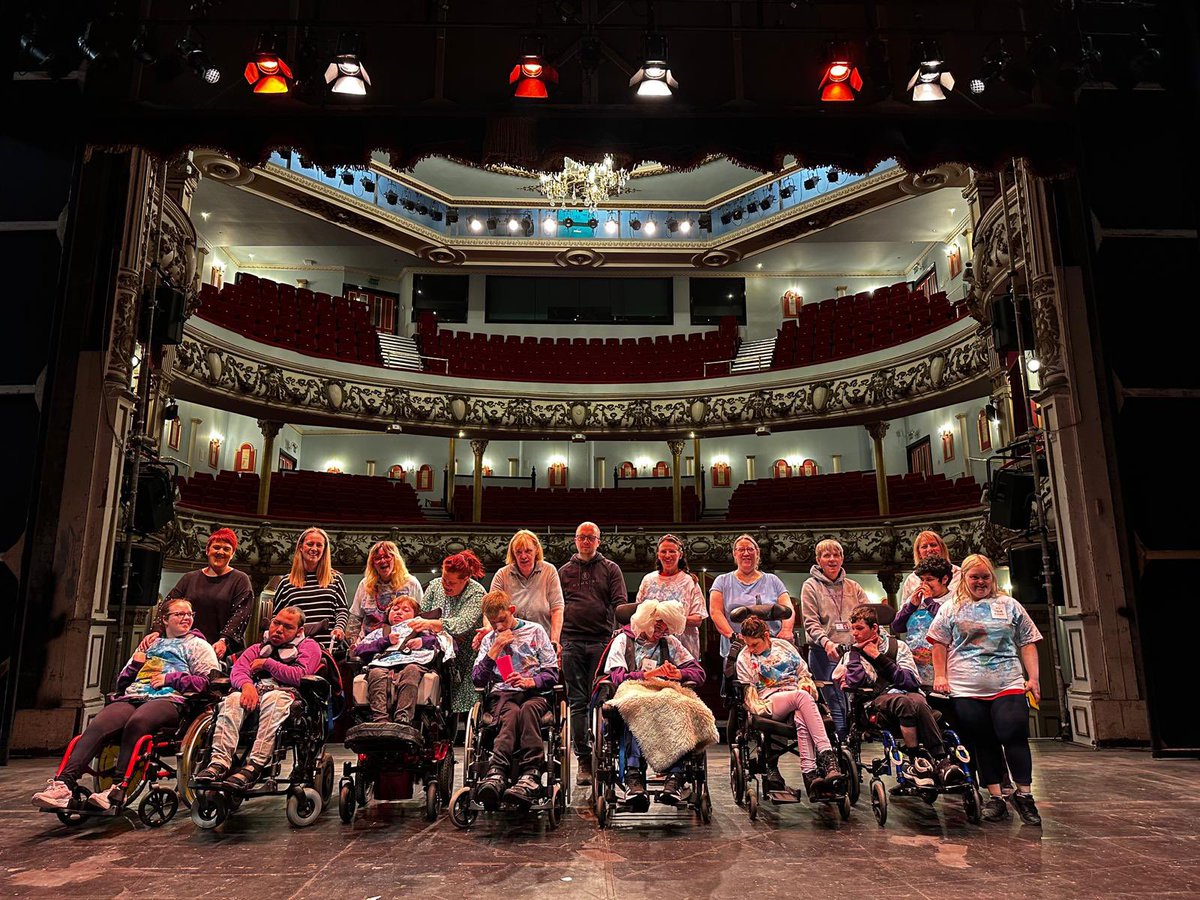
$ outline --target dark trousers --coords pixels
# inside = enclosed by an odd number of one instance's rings
[[[499,724],[499,730],[493,743],[492,766],[501,768],[511,775],[539,769],[543,758],[543,744],[539,723],[542,716],[548,709],[545,699],[539,695],[522,691],[501,691],[496,693],[493,712]]]
[[[410,663],[399,668],[367,667],[367,694],[373,722],[392,722],[409,725],[413,724],[419,684],[424,675],[430,670],[416,663]]]
[[[581,759],[590,756],[591,748],[588,738],[588,708],[596,672],[608,641],[563,641],[562,646],[562,656],[563,674],[570,711],[570,721],[575,755]]]
[[[153,734],[165,728],[177,726],[179,719],[179,704],[167,699],[159,698],[138,703],[127,701],[116,701],[103,708],[93,719],[75,745],[60,777],[77,779],[100,750],[116,736],[121,735],[120,751],[116,765],[116,781],[121,780],[139,739],[147,734]]]
[[[1032,759],[1029,745],[1028,706],[1024,694],[1012,694],[989,700],[966,698],[953,698],[955,718],[975,754],[981,782],[985,785],[1000,784],[1004,778],[1006,761],[1014,782],[1019,785],[1030,785],[1032,776]]]
[[[890,693],[877,697],[873,702],[874,708],[891,726],[916,727],[919,742],[936,758],[941,757],[945,752],[941,733],[930,707],[924,696],[918,693]]]

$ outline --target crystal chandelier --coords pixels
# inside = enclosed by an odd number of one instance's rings
[[[586,208],[594,214],[598,206],[611,198],[624,192],[629,175],[625,169],[614,169],[611,156],[605,156],[601,164],[584,164],[568,157],[564,158],[564,167],[561,173],[552,174],[544,173],[540,175],[540,189],[552,206],[579,208]]]

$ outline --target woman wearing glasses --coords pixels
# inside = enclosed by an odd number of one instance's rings
[[[210,673],[220,667],[212,647],[199,632],[192,629],[194,615],[190,601],[183,598],[163,600],[156,614],[154,628],[161,635],[146,649],[138,649],[118,676],[116,690],[120,696],[97,714],[76,743],[62,771],[32,798],[36,806],[66,808],[77,780],[100,750],[119,735],[121,744],[115,770],[122,773],[128,765],[138,741],[144,736],[177,726],[183,693],[200,692],[207,688]],[[92,793],[87,802],[103,810],[124,802],[122,787],[115,785],[106,793]]]

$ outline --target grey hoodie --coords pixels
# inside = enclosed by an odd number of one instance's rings
[[[858,583],[846,577],[844,568],[839,571],[837,578],[832,581],[826,577],[819,566],[813,565],[810,570],[811,577],[804,583],[801,592],[801,609],[804,627],[810,643],[823,649],[827,641],[838,643],[851,643],[850,614],[857,606],[870,603],[869,597]]]

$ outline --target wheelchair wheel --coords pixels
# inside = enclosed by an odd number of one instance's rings
[[[343,823],[350,824],[353,820],[357,804],[354,786],[352,781],[343,780],[339,788],[339,815]]]
[[[332,796],[335,782],[334,760],[331,754],[327,752],[322,755],[318,770],[317,782],[323,805],[328,805]]]
[[[873,779],[870,783],[871,802],[872,810],[879,826],[884,826],[886,822],[888,811],[888,794],[881,779]]]
[[[597,785],[594,785],[595,795],[595,802],[594,804],[598,827],[603,830],[610,826],[610,807],[605,795],[604,790]]]
[[[751,821],[756,821],[759,810],[759,800],[756,779],[750,779],[746,791],[746,801],[748,814]]]
[[[731,791],[736,805],[742,806],[746,798],[746,790],[742,765],[741,751],[735,745],[730,752],[729,770]]]
[[[137,811],[138,816],[142,823],[151,828],[158,828],[170,821],[175,815],[178,809],[179,801],[176,791],[159,787],[153,787],[142,800]]]
[[[842,797],[837,803],[838,811],[840,816],[843,821],[848,821],[850,817],[852,804],[848,795]]]
[[[214,829],[224,822],[228,814],[224,798],[220,793],[213,791],[201,791],[196,794],[191,807],[190,817],[195,825],[201,829],[208,830]]]
[[[453,792],[454,778],[455,757],[452,746],[437,766],[437,782],[441,805],[448,805]]]
[[[551,787],[550,800],[547,811],[547,823],[549,828],[556,829],[561,823],[565,814],[566,806],[566,794],[561,785],[556,784]]]
[[[478,816],[478,812],[471,808],[471,787],[462,787],[454,794],[449,807],[449,814],[452,822],[458,829],[466,829],[471,827]]]
[[[571,771],[573,758],[572,751],[572,742],[570,724],[570,712],[566,701],[560,701],[560,716],[561,726],[558,751],[559,755],[559,783],[562,788],[564,807],[570,803],[573,780]]]
[[[439,791],[439,787],[436,781],[432,781],[425,787],[425,808],[424,812],[426,821],[432,822],[436,821],[439,812],[441,808],[441,797]]]
[[[65,810],[60,810],[56,812],[56,816],[62,824],[73,827],[81,825],[85,821],[85,816],[79,813]]]
[[[324,807],[321,794],[318,790],[312,787],[305,786],[301,789],[289,791],[286,806],[286,815],[289,823],[295,827],[306,827],[316,822]]]
[[[862,777],[860,769],[849,750],[843,748],[840,753],[842,768],[846,775],[848,784],[848,795],[850,806],[857,805],[861,792],[861,781]]]
[[[977,825],[981,824],[981,806],[978,789],[972,784],[967,791],[963,793],[963,804],[965,813],[968,820],[972,825]]]
[[[120,749],[120,743],[106,745],[96,757],[96,771],[102,773],[93,777],[93,791],[98,793],[107,792],[125,774],[113,771]],[[145,775],[147,768],[139,763],[135,767],[125,791],[125,805],[130,806],[138,798],[146,785]]]
[[[707,783],[700,784],[699,795],[699,799],[697,807],[702,824],[711,824],[712,820],[712,806],[711,799]]]
[[[185,805],[190,807],[195,801],[196,792],[191,783],[192,775],[201,768],[202,756],[208,743],[213,723],[213,718],[210,710],[198,716],[187,730],[180,744],[178,755],[177,777],[178,791],[180,798]]]

